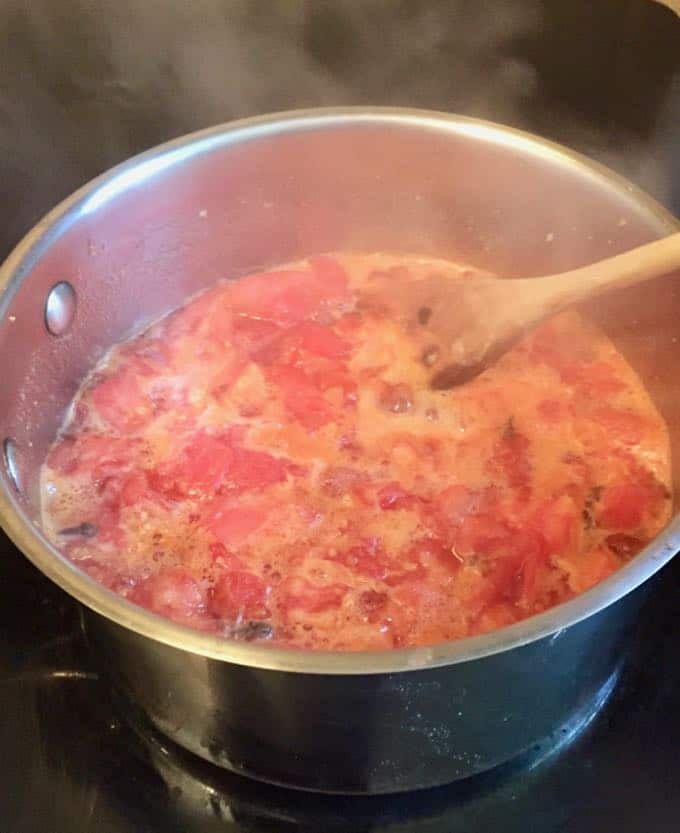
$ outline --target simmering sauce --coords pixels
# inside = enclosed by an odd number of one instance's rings
[[[82,570],[126,599],[185,625],[231,638],[312,649],[341,650],[383,649],[436,643],[502,627],[553,606],[591,587],[632,558],[670,519],[670,454],[667,428],[633,370],[604,335],[574,311],[560,315],[529,334],[484,374],[462,387],[446,391],[429,390],[432,367],[443,360],[427,329],[427,313],[406,330],[378,310],[364,309],[357,299],[376,273],[389,272],[395,289],[435,273],[475,279],[474,270],[448,262],[379,254],[320,257],[213,287],[131,340],[115,347],[84,383],[42,469],[43,526],[51,540]]]

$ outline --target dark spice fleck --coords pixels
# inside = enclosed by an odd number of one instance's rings
[[[423,326],[426,326],[430,319],[432,314],[432,308],[425,306],[419,308],[417,315],[419,324]]]
[[[88,522],[83,522],[82,524],[73,527],[69,527],[59,530],[58,534],[64,536],[78,536],[88,538],[95,536],[98,532],[98,528],[95,524]]]
[[[503,429],[503,438],[510,438],[514,436],[516,432],[516,429],[513,416],[510,416],[505,423]]]
[[[273,628],[270,622],[254,620],[250,620],[239,625],[233,628],[230,634],[232,638],[247,641],[251,641],[257,639],[270,639],[273,635]]]
[[[596,486],[591,488],[586,499],[582,513],[582,517],[585,529],[587,530],[591,529],[596,525],[594,515],[595,506],[600,499],[603,491],[603,486]]]

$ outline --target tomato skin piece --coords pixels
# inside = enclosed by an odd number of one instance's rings
[[[270,614],[267,605],[268,588],[264,581],[254,574],[245,570],[233,570],[225,573],[218,578],[209,594],[208,605],[210,612],[215,616],[233,621],[242,618],[264,618]]]

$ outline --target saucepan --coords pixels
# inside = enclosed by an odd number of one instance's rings
[[[244,274],[318,252],[341,250],[406,252],[459,259],[510,277],[548,274],[585,264],[677,230],[677,220],[627,181],[587,159],[541,139],[495,124],[430,112],[373,108],[294,112],[258,118],[209,129],[153,149],[99,177],[59,205],[28,234],[1,268],[0,348],[3,358],[0,421],[4,458],[0,480],[0,511],[7,534],[37,567],[83,605],[84,627],[93,652],[137,714],[182,746],[222,767],[272,783],[325,792],[384,793],[436,785],[473,775],[577,730],[591,719],[615,684],[642,594],[636,590],[673,556],[680,543],[680,522],[676,519],[625,567],[589,591],[549,611],[489,634],[427,647],[378,652],[305,652],[230,641],[188,629],[128,603],[88,578],[49,544],[40,529],[38,471],[70,400],[87,370],[109,347],[220,278]],[[639,373],[670,427],[676,461],[680,442],[680,279],[678,275],[602,298],[585,311],[605,328]]]

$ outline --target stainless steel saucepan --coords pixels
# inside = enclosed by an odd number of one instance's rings
[[[542,614],[493,633],[430,647],[367,653],[316,653],[231,642],[177,625],[134,606],[92,581],[48,544],[39,526],[38,470],[74,392],[92,363],[111,345],[214,281],[315,253],[342,249],[403,251],[465,260],[504,275],[548,274],[590,262],[674,231],[678,223],[656,203],[614,173],[551,143],[497,125],[429,112],[372,108],[297,112],[249,120],[197,133],[152,150],[112,170],[68,198],[33,229],[9,257],[0,273],[0,349],[3,360],[0,419],[5,464],[0,475],[0,511],[6,532],[38,568],[83,604],[89,642],[118,687],[155,726],[185,747],[222,766],[264,780],[312,790],[354,793],[388,792],[440,784],[488,769],[588,720],[613,686],[640,598],[634,591],[673,556],[680,543],[680,522],[676,519],[625,568],[584,594]],[[675,456],[680,446],[680,275],[601,299],[589,310],[637,368],[671,428]]]

